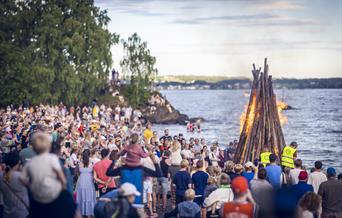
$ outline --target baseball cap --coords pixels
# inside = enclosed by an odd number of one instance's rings
[[[328,176],[332,176],[336,175],[336,171],[335,168],[331,167],[330,167],[328,168],[327,169],[327,174]]]
[[[301,171],[299,174],[298,179],[301,180],[306,180],[308,177],[308,173],[305,171]]]
[[[132,195],[139,196],[141,195],[140,192],[138,192],[136,188],[133,184],[129,183],[125,182],[127,183],[122,184],[121,186],[122,194],[123,196],[127,196]]]
[[[233,180],[231,183],[232,188],[235,193],[245,193],[248,189],[248,183],[246,179],[247,178],[241,177],[243,176],[239,176],[234,179]]]

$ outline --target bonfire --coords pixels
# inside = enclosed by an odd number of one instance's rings
[[[239,143],[235,155],[235,162],[240,163],[245,163],[248,161],[253,161],[259,158],[260,154],[266,147],[273,153],[280,157],[282,149],[285,145],[285,142],[282,130],[281,125],[287,122],[287,118],[281,114],[283,109],[284,111],[286,104],[283,102],[277,102],[275,92],[274,94],[272,83],[272,76],[268,76],[268,68],[267,59],[265,59],[263,72],[261,72],[261,68],[256,69],[254,63],[252,72],[253,78],[252,88],[248,105],[240,119],[240,123],[241,123]]]

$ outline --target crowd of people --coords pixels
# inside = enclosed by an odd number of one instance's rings
[[[321,161],[316,161],[312,169],[305,168],[301,160],[297,155],[297,143],[293,142],[282,151],[280,156],[275,155],[270,148],[264,146],[259,159],[242,164],[234,162],[234,154],[238,141],[223,146],[216,142],[210,144],[203,138],[185,138],[182,133],[172,134],[167,129],[161,134],[153,130],[152,124],[146,121],[142,113],[129,107],[107,107],[94,102],[92,106],[66,108],[63,104],[56,106],[41,105],[32,107],[10,107],[0,110],[0,148],[1,156],[0,179],[0,216],[5,218],[22,217],[57,217],[157,217],[161,214],[166,217],[196,218],[203,217],[239,217],[244,218],[261,217],[296,217],[300,218],[335,217],[342,217],[342,176],[332,167],[325,167]]]

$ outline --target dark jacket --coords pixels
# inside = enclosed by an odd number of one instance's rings
[[[303,181],[299,181],[298,184],[297,184],[292,187],[293,192],[296,197],[297,203],[303,195],[308,192],[313,192],[314,190],[313,191],[313,186],[308,184],[307,183]]]

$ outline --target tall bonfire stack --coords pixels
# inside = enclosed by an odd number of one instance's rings
[[[280,157],[282,149],[285,145],[285,142],[278,113],[276,97],[272,85],[272,76],[267,74],[269,69],[266,58],[265,57],[264,66],[264,72],[261,72],[261,68],[256,69],[254,63],[252,72],[253,76],[252,90],[251,91],[249,102],[245,115],[243,127],[240,134],[239,143],[235,155],[235,163],[245,163],[248,161],[253,161],[259,158],[262,151],[266,147],[274,154]]]

